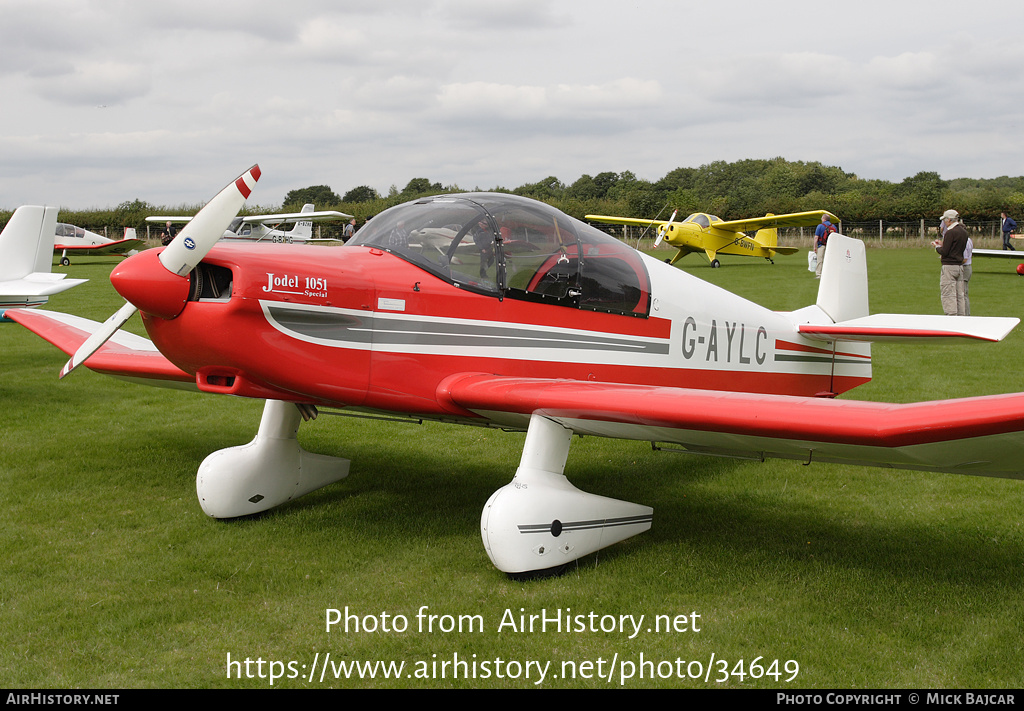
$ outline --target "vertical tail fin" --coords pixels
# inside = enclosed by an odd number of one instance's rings
[[[771,228],[764,228],[757,231],[754,237],[754,241],[766,248],[772,248],[776,247],[778,243],[777,238],[777,229],[773,227]],[[765,216],[768,217],[772,217],[773,213],[768,212]],[[774,252],[770,254],[774,257]]]
[[[17,280],[34,273],[49,273],[51,269],[58,209],[57,207],[32,206],[21,206],[16,210],[0,235],[0,281]]]
[[[304,241],[312,238],[312,221],[298,221],[290,233],[290,237],[292,241]],[[314,211],[314,204],[305,204],[300,211],[303,213],[310,213]]]
[[[867,270],[865,246],[862,241],[844,236],[838,233],[833,233],[828,238],[816,305],[822,310],[835,322],[845,321],[869,315]]]
[[[767,248],[773,248],[777,246],[777,228],[765,228],[757,231],[754,237],[754,240],[761,245]]]

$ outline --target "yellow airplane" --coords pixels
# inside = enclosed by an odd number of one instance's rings
[[[658,225],[658,235],[655,242],[656,248],[664,238],[679,250],[669,263],[674,263],[687,254],[694,252],[706,254],[713,268],[719,268],[718,254],[762,257],[773,263],[773,257],[777,254],[787,255],[799,252],[799,247],[777,247],[777,227],[816,227],[824,214],[835,224],[839,218],[826,211],[819,210],[805,212],[776,215],[769,214],[763,217],[724,221],[713,215],[698,213],[692,214],[680,222],[675,222],[676,212],[666,221],[593,215],[586,215],[586,219],[598,222],[634,225]],[[756,233],[752,239],[743,233],[756,229]]]

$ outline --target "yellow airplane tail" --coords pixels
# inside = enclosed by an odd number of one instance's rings
[[[777,246],[777,228],[765,228],[757,231],[754,238],[757,243],[767,248],[773,248]]]

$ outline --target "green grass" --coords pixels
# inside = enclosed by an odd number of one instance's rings
[[[573,441],[566,474],[581,489],[654,506],[653,530],[589,557],[562,578],[513,582],[492,567],[479,540],[479,514],[489,494],[512,479],[524,435],[464,427],[402,424],[329,417],[302,426],[299,440],[312,451],[352,458],[348,479],[261,516],[222,523],[205,517],[196,502],[194,478],[201,459],[216,449],[250,441],[258,425],[261,402],[139,387],[84,371],[57,382],[64,355],[14,324],[0,326],[0,492],[0,563],[0,680],[7,687],[268,687],[268,679],[226,679],[226,657],[311,663],[317,652],[337,660],[432,661],[462,659],[553,662],[545,687],[618,687],[600,679],[552,679],[563,661],[655,660],[746,661],[797,660],[800,670],[795,682],[730,678],[721,684],[685,679],[628,680],[626,687],[1020,687],[1024,682],[1019,648],[1022,636],[1023,482],[779,461],[763,464],[653,452],[646,444],[590,438]],[[875,380],[848,396],[905,401],[1024,390],[1022,328],[1001,344],[875,346]],[[759,260],[726,257],[718,271],[689,256],[683,268],[775,309],[792,309],[814,302],[816,284],[801,253],[770,266]],[[928,249],[869,250],[872,311],[939,313],[937,258]],[[575,614],[700,615],[700,632],[623,634],[496,631],[506,610],[531,614],[568,608]],[[324,610],[347,607],[359,615],[415,615],[424,604],[433,615],[482,615],[484,632],[327,633]],[[1024,284],[1008,262],[976,263],[971,291],[975,315],[1021,315]],[[106,279],[112,260],[82,260],[67,271],[92,281],[53,300],[51,307],[102,320],[120,304]],[[283,687],[531,687],[533,679],[491,679],[277,680]]]

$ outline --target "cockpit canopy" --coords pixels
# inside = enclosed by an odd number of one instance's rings
[[[688,216],[683,222],[686,223],[694,223],[699,225],[703,229],[707,229],[712,223],[723,221],[719,217],[702,213],[696,213]]]
[[[103,243],[108,240],[98,234],[77,226],[65,223],[57,223],[55,229],[55,237],[58,242],[64,241],[65,243],[94,245]]]
[[[636,251],[615,239],[543,203],[512,195],[496,193],[472,193],[425,198],[397,206],[374,217],[346,246],[371,246],[386,250],[459,287],[485,294],[637,316],[648,316],[650,301],[650,280],[642,260]]]

